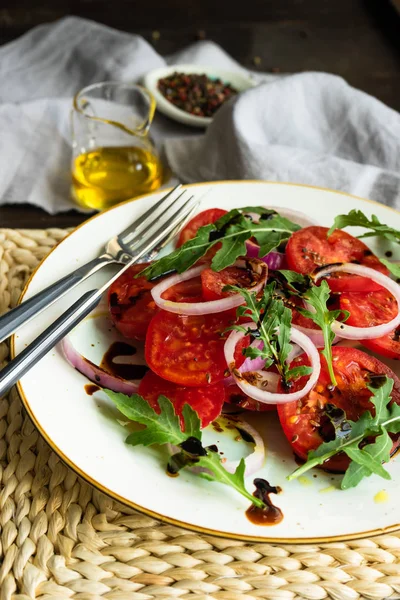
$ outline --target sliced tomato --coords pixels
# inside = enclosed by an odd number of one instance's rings
[[[298,306],[304,308],[304,303],[302,299],[296,296],[291,296],[287,306],[292,307],[292,325],[298,326],[314,330],[320,329],[320,327],[311,319],[302,315],[295,307]],[[338,294],[331,293],[327,303],[329,310],[339,309],[339,299],[340,295]]]
[[[176,414],[180,417],[182,430],[184,427],[184,423],[182,415],[182,411],[185,404],[189,404],[197,413],[201,421],[202,429],[218,418],[221,413],[225,398],[225,389],[223,383],[219,383],[203,387],[189,387],[181,386],[166,380],[160,377],[151,371],[148,371],[142,380],[139,387],[138,393],[143,396],[154,410],[159,414],[160,410],[157,400],[160,395],[166,396],[173,404]]]
[[[203,211],[191,219],[182,230],[180,233],[177,245],[179,247],[189,240],[195,237],[199,228],[209,224],[213,223],[227,213],[227,211],[222,209],[216,208],[211,208]]]
[[[203,386],[220,382],[224,377],[227,366],[224,356],[224,345],[227,335],[225,331],[233,322],[232,317],[222,313],[206,315],[190,316],[184,316],[165,311],[159,311],[151,320],[146,337],[145,348],[146,361],[152,370],[160,376],[179,385],[192,386]]]
[[[314,450],[324,441],[333,439],[330,422],[324,411],[328,403],[345,411],[348,419],[356,421],[366,410],[374,411],[374,407],[369,400],[371,393],[366,387],[373,384],[375,376],[386,375],[394,380],[394,385],[392,395],[392,401],[400,405],[400,380],[391,369],[377,359],[357,349],[337,346],[332,349],[334,374],[337,380],[337,387],[332,389],[325,359],[321,354],[321,372],[318,382],[310,393],[300,400],[279,405],[278,414],[283,430],[296,455],[302,459],[306,459],[309,451]],[[323,466],[328,470],[339,472],[345,471],[349,463],[348,457],[343,454],[338,454],[327,461]],[[292,362],[291,367],[311,364],[306,355],[302,354]],[[307,378],[303,377],[295,381],[290,391],[297,391],[304,386]],[[397,448],[397,442],[395,442],[392,451]]]
[[[144,340],[150,320],[158,310],[158,309],[151,295],[151,290],[154,286],[156,282],[150,282],[144,277],[140,277],[135,280],[135,275],[144,269],[150,263],[143,263],[134,265],[125,271],[110,287],[108,295],[109,307],[111,318],[117,329],[127,338],[134,339]]]
[[[388,275],[389,271],[363,242],[344,231],[337,229],[328,237],[328,228],[315,226],[310,226],[293,233],[286,246],[286,257],[290,269],[303,274],[311,274],[316,268],[333,263],[351,263],[360,264]],[[326,278],[332,291],[338,292],[343,291],[371,291],[381,289],[379,285],[367,278],[345,273],[333,273]]]
[[[267,404],[259,402],[248,396],[234,383],[225,387],[225,402],[233,405],[241,409],[246,410],[259,412],[272,411],[276,410],[276,405],[271,404]]]
[[[366,328],[386,323],[393,319],[398,312],[397,302],[392,294],[386,290],[383,289],[378,291],[365,293],[342,293],[340,297],[340,307],[344,310],[348,310],[350,315],[346,323],[352,326]],[[400,359],[400,326],[391,332],[380,338],[361,340],[363,345],[373,351],[384,356],[395,359]]]
[[[152,297],[151,290],[160,280],[150,282],[144,277],[135,278],[136,274],[141,272],[149,263],[134,265],[125,271],[110,287],[108,297],[110,316],[117,329],[127,338],[132,339],[145,340],[148,326],[152,318],[159,310]],[[163,298],[176,302],[197,302],[202,301],[202,288],[200,276],[173,286],[163,294]]]
[[[187,302],[191,303],[203,301],[202,288],[202,282],[200,276],[183,282],[176,284],[168,289],[162,294],[162,298],[174,302]]]
[[[231,285],[235,285],[242,288],[246,288],[250,286],[253,280],[252,273],[248,269],[231,266],[233,267],[228,267],[218,272],[214,271],[210,268],[204,269],[201,274],[202,290],[204,300],[210,301],[213,300],[217,300],[232,295],[233,292],[228,291],[224,292],[222,291],[225,286]]]

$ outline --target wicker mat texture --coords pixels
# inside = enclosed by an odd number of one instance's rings
[[[400,599],[400,534],[388,534],[370,539],[320,545],[279,545],[233,541],[195,533],[157,521],[116,503],[81,480],[55,455],[41,438],[28,418],[15,389],[0,401],[0,600],[65,600],[147,600],[173,598],[184,600],[313,600]],[[0,229],[0,314],[17,303],[20,292],[34,267],[67,232],[59,229],[41,230],[18,230]],[[9,347],[3,342],[0,346],[0,367],[6,363]]]

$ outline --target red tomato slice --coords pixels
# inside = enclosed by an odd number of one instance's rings
[[[291,296],[288,306],[293,306],[292,311],[292,324],[296,326],[304,327],[309,329],[316,330],[321,328],[311,319],[304,316],[297,311],[294,307],[295,306],[305,307],[302,299],[296,296]],[[331,293],[327,303],[329,310],[339,309],[339,294]]]
[[[251,272],[245,268],[233,267],[228,267],[218,272],[216,272],[209,268],[204,269],[201,274],[202,289],[204,300],[208,301],[217,300],[232,295],[233,292],[222,292],[223,288],[228,285],[235,285],[244,288],[246,288],[250,286],[253,280]]]
[[[346,323],[352,326],[359,327],[369,327],[381,324],[386,323],[394,318],[398,311],[397,303],[393,295],[385,289],[373,292],[361,293],[342,293],[340,297],[340,308],[350,311],[350,315]],[[391,332],[380,338],[361,340],[363,345],[373,351],[384,356],[395,359],[400,359],[400,326]]]
[[[134,265],[125,271],[110,287],[108,295],[109,307],[111,318],[116,327],[125,337],[144,340],[149,322],[158,309],[151,295],[150,291],[156,283],[147,281],[145,277],[134,278],[136,274],[143,270],[150,263],[143,263]]]
[[[185,302],[194,303],[203,301],[202,290],[202,284],[200,276],[177,284],[168,289],[162,294],[162,298],[174,302]]]
[[[216,208],[208,209],[203,211],[191,219],[182,230],[180,233],[177,245],[179,247],[189,240],[195,237],[199,228],[206,225],[213,223],[227,213],[227,211],[222,209]]]
[[[225,314],[216,314],[193,316],[184,316],[160,310],[152,319],[146,336],[145,351],[146,360],[151,369],[161,377],[180,385],[191,386],[204,386],[217,383],[224,378],[227,366],[224,356],[224,345],[227,335],[223,333],[234,320]]]
[[[151,371],[148,371],[142,380],[139,387],[138,393],[143,396],[154,410],[158,413],[160,412],[159,406],[157,400],[160,395],[166,396],[173,403],[176,414],[180,416],[181,424],[181,428],[184,429],[184,423],[182,415],[182,411],[185,404],[189,404],[197,413],[201,421],[202,429],[218,418],[221,413],[225,397],[225,391],[223,383],[219,383],[203,387],[187,387],[177,385],[160,377]]]
[[[152,297],[151,290],[160,280],[150,282],[144,277],[135,278],[136,274],[143,270],[149,263],[134,265],[125,271],[110,287],[108,296],[109,308],[112,321],[121,334],[130,339],[145,340],[148,326],[152,318],[159,310]],[[202,301],[202,289],[200,276],[173,286],[163,294],[163,298],[177,302],[197,302]]]
[[[389,271],[363,242],[342,230],[336,230],[327,238],[328,228],[314,226],[310,226],[293,233],[287,244],[286,251],[286,257],[290,269],[303,274],[310,274],[317,268],[321,266],[336,263],[344,263],[351,262],[372,268],[388,276]],[[371,291],[381,289],[379,285],[367,278],[345,273],[334,273],[327,278],[331,290],[336,292],[345,291]]]
[[[349,419],[356,421],[365,410],[373,411],[375,407],[368,401],[372,393],[366,388],[373,380],[374,375],[386,375],[394,380],[392,396],[393,401],[400,405],[400,380],[391,369],[377,359],[357,349],[337,346],[332,349],[334,371],[337,381],[337,388],[331,389],[330,380],[325,359],[321,354],[321,373],[318,381],[313,390],[301,400],[284,404],[278,406],[278,415],[284,432],[296,455],[302,459],[306,459],[309,451],[317,448],[324,440],[321,434],[323,430],[329,434],[329,420],[324,413],[324,406],[329,403],[344,410]],[[327,461],[323,466],[328,470],[339,472],[345,471],[349,463],[347,455],[338,454]],[[292,362],[291,367],[310,364],[306,355],[302,354]],[[295,381],[290,391],[296,391],[304,386],[307,378],[303,377]],[[396,442],[392,451],[398,447]]]
[[[276,405],[272,404],[267,404],[259,402],[248,396],[234,383],[225,387],[225,402],[233,405],[241,409],[246,410],[259,412],[272,411],[276,410]]]

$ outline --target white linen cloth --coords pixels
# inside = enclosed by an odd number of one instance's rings
[[[158,145],[164,144],[167,158],[176,177],[183,182],[229,179],[260,179],[312,184],[350,192],[400,208],[400,115],[374,98],[351,87],[340,77],[323,73],[304,73],[284,76],[258,75],[260,84],[222,107],[204,135],[157,114],[151,132]],[[0,203],[32,203],[54,214],[76,207],[70,197],[71,143],[69,121],[72,97],[81,87],[103,80],[138,81],[148,71],[166,64],[182,63],[209,64],[234,70],[245,70],[215,44],[207,41],[198,42],[164,60],[141,36],[124,33],[93,22],[69,16],[53,24],[39,26],[18,39],[0,48]]]

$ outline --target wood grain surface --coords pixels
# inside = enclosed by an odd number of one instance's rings
[[[183,0],[154,0],[148,3],[135,0],[115,0],[108,2],[101,0],[0,0],[0,43],[7,43],[36,25],[73,14],[92,19],[116,28],[140,34],[150,41],[158,52],[163,55],[174,52],[197,39],[207,38],[216,42],[246,67],[262,71],[290,73],[312,70],[331,72],[343,76],[350,84],[375,96],[396,110],[400,110],[400,19],[393,3],[388,0],[249,0],[245,3],[222,0],[202,0],[196,3]],[[51,216],[36,208],[25,206],[5,206],[0,209],[0,226],[23,227],[74,226],[88,217],[72,212]]]

